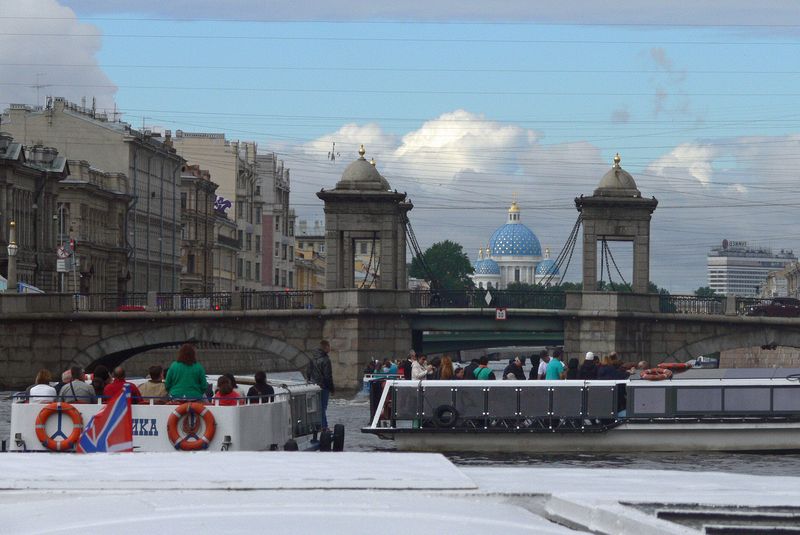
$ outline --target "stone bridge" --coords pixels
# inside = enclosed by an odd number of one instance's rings
[[[625,361],[644,359],[655,363],[670,357],[680,360],[728,349],[768,345],[800,347],[800,319],[755,317],[737,315],[668,313],[659,312],[658,296],[629,294],[569,294],[564,310],[508,309],[506,321],[495,320],[495,309],[464,308],[422,309],[405,306],[371,307],[369,301],[354,302],[357,306],[344,306],[307,310],[269,310],[141,312],[36,312],[36,308],[12,312],[0,310],[0,381],[5,388],[27,385],[41,366],[57,372],[75,363],[89,369],[101,363],[111,367],[145,352],[190,341],[239,348],[201,361],[210,372],[294,369],[305,370],[310,354],[323,337],[332,341],[335,380],[343,389],[356,389],[360,382],[360,372],[368,360],[378,357],[402,358],[410,346],[422,352],[453,351],[475,347],[497,347],[539,342],[543,345],[563,344],[568,355],[578,356],[587,351],[620,353]],[[374,290],[364,290],[372,296],[382,295]]]

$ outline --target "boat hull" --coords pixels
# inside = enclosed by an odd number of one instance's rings
[[[386,430],[380,435],[394,440],[398,449],[406,451],[447,452],[516,453],[613,453],[642,451],[653,452],[722,451],[780,451],[800,450],[800,422],[782,423],[703,423],[680,423],[625,423],[603,432],[510,432],[502,433],[473,430],[462,432],[439,430],[428,431],[415,429]]]

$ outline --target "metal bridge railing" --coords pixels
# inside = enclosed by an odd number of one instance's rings
[[[721,315],[725,313],[725,296],[705,297],[699,297],[692,295],[661,295],[659,303],[660,312],[665,313],[693,314],[710,315]]]
[[[495,308],[499,307],[510,308],[543,309],[552,309],[557,310],[566,308],[566,294],[557,292],[519,292],[503,290],[491,290],[476,289],[472,290],[425,290],[411,291],[411,308]]]

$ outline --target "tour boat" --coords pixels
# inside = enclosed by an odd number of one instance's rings
[[[800,369],[705,369],[689,370],[658,381],[643,380],[637,375],[628,380],[492,381],[390,381],[375,383],[370,395],[371,421],[362,431],[395,440],[398,449],[417,451],[548,453],[602,452],[735,451],[800,450]]]
[[[320,429],[320,387],[301,381],[270,381],[276,394],[270,399],[245,399],[242,405],[220,406],[217,400],[209,402],[178,402],[145,397],[144,403],[132,405],[132,438],[133,450],[138,452],[207,450],[212,451],[250,451],[282,449],[289,439],[308,437]],[[82,431],[92,417],[108,406],[99,401],[95,404],[61,403],[40,403],[24,394],[14,394],[11,408],[10,451],[74,451]],[[241,393],[246,379],[237,377]]]

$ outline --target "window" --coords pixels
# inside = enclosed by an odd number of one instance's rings
[[[256,210],[256,220],[255,220],[257,224],[260,224],[262,219],[262,209],[259,207],[257,207]]]
[[[282,270],[281,273],[281,286],[286,287],[287,277],[287,272],[284,270]]]
[[[236,204],[236,209],[237,213],[236,215],[237,219],[242,219],[244,214],[243,215],[244,209],[244,202],[242,201],[237,201]]]
[[[260,235],[256,235],[255,238],[255,251],[258,253],[262,252],[261,251],[261,237]]]
[[[252,251],[252,233],[247,232],[246,237],[246,250],[248,251]]]
[[[520,282],[520,270],[519,268],[515,268],[514,274],[515,282]]]
[[[191,254],[187,256],[187,272],[191,274],[195,273],[195,255]]]
[[[274,256],[277,257],[279,256],[280,246],[279,242],[275,242],[274,249]]]
[[[255,189],[255,194],[256,196],[260,196],[261,194],[261,186],[259,185],[257,185]]]
[[[288,286],[289,288],[293,288],[294,286],[294,276],[293,278],[294,273],[290,271],[288,274]]]
[[[360,254],[364,255],[367,254],[368,244],[367,242],[361,242],[360,245]]]
[[[285,260],[286,258],[287,260],[287,245],[285,244],[283,244],[281,248],[282,249],[282,253],[281,258]]]
[[[237,277],[242,279],[243,275],[243,259],[239,258],[237,262]]]
[[[276,216],[275,219],[275,231],[280,231],[280,216]]]
[[[242,230],[238,230],[237,234],[238,236],[239,247],[241,248],[243,245],[244,241],[243,237],[244,233]]]
[[[293,246],[289,246],[289,259],[291,262],[294,258],[294,248]]]
[[[181,209],[186,209],[187,207],[187,194],[186,192],[182,192],[181,195]]]
[[[261,277],[260,276],[261,269],[261,265],[260,263],[256,263],[255,266],[255,274],[254,272],[255,279],[256,281],[260,281]]]
[[[249,261],[246,262],[245,278],[248,280],[249,280],[252,278],[251,273],[251,262]]]
[[[274,286],[279,286],[280,278],[280,270],[276,268],[275,270],[274,277]]]

